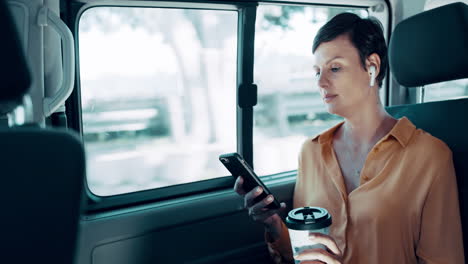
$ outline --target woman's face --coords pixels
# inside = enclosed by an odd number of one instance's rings
[[[363,108],[364,105],[374,101],[370,96],[376,89],[369,86],[370,79],[370,75],[362,66],[358,51],[353,45],[349,39],[348,35],[340,35],[332,41],[321,43],[315,51],[315,62],[314,69],[317,83],[323,100],[327,107],[329,112],[343,117],[347,117]]]

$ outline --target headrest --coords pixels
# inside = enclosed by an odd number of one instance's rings
[[[31,81],[30,74],[18,35],[18,34],[8,7],[6,3],[8,1],[0,1],[0,34],[1,38],[0,43],[0,112],[9,111],[5,108],[17,107],[15,104],[20,104],[23,97],[27,92],[30,86]]]
[[[398,83],[407,87],[415,87],[440,82],[464,78],[468,78],[468,5],[458,2],[420,13],[401,22],[397,25],[391,37],[389,48],[389,56],[390,68]]]

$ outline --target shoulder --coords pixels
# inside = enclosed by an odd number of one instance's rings
[[[308,138],[304,141],[303,142],[300,148],[299,157],[300,160],[307,160],[311,158],[309,157],[315,156],[314,152],[315,153],[319,152],[320,148],[321,147],[319,142],[318,141],[318,136],[314,136],[316,137],[310,137]]]
[[[313,136],[306,139],[303,143],[301,147],[301,153],[306,153],[314,150],[321,149],[321,145],[329,143],[333,140],[333,136],[335,132],[344,122],[340,122],[332,127],[325,130]]]
[[[421,158],[425,157],[430,158],[437,158],[437,160],[444,160],[451,159],[452,153],[450,149],[447,144],[438,138],[433,136],[429,133],[421,129],[415,129],[412,139],[407,146],[408,150],[406,150]]]
[[[300,151],[301,155],[304,154],[312,152],[321,148],[321,144],[323,143],[323,139],[326,133],[328,133],[329,129],[328,130],[321,132],[311,137],[309,137],[305,140],[303,142],[301,146]]]
[[[322,150],[324,145],[328,144],[332,141],[333,137],[333,135],[336,130],[342,123],[340,123],[324,131],[306,139],[302,144],[300,150],[300,157],[306,157],[309,159],[313,157],[317,157],[317,155],[321,155]]]
[[[300,151],[301,153],[309,150],[312,148],[316,148],[319,146],[319,142],[318,140],[320,135],[315,135],[317,136],[310,137],[303,141],[302,145],[301,146]]]
[[[422,129],[418,128],[406,117],[402,117],[393,128],[390,133],[395,138],[396,138],[405,149],[404,152],[416,160],[420,161],[423,159],[428,159],[437,158],[437,160],[442,160],[446,161],[452,154],[446,143]]]

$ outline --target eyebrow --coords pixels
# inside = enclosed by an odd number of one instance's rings
[[[336,56],[332,58],[327,61],[326,61],[325,65],[329,64],[330,62],[336,59],[344,59],[344,57],[337,55],[339,56]],[[317,65],[313,65],[313,67],[317,67]]]

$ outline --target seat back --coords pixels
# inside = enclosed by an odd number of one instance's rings
[[[396,118],[406,116],[419,128],[444,141],[452,151],[457,180],[461,215],[464,241],[468,241],[468,132],[468,122],[464,121],[468,112],[468,98],[456,100],[435,102],[409,105],[405,105],[387,108],[387,111]],[[468,252],[465,248],[465,255],[468,256]],[[417,156],[414,161],[417,162]]]
[[[468,6],[463,3],[459,2],[423,12],[407,19],[399,23],[395,28],[390,39],[389,50],[389,58],[390,68],[394,76],[398,83],[407,87],[415,87],[452,80],[460,79],[468,77]]]
[[[42,263],[55,264],[73,263],[77,243],[80,209],[82,198],[85,164],[83,148],[78,138],[67,132],[41,129],[37,127],[19,127],[0,130],[0,159],[2,163],[0,170],[2,190],[0,196],[2,203],[2,216],[0,220],[0,225],[4,227],[2,234],[2,258],[13,263]]]
[[[408,87],[422,86],[433,83],[463,78],[468,78],[468,25],[468,5],[461,3],[455,3],[421,13],[406,20],[397,25],[392,35],[389,47],[389,57],[390,67],[395,78],[399,83]],[[387,108],[388,112],[398,118],[404,116],[408,117],[417,127],[426,131],[445,142],[452,150],[457,179],[464,243],[468,242],[468,124],[466,116],[468,112],[468,98],[463,99],[399,106]],[[465,245],[465,256],[468,256],[468,246]]]

